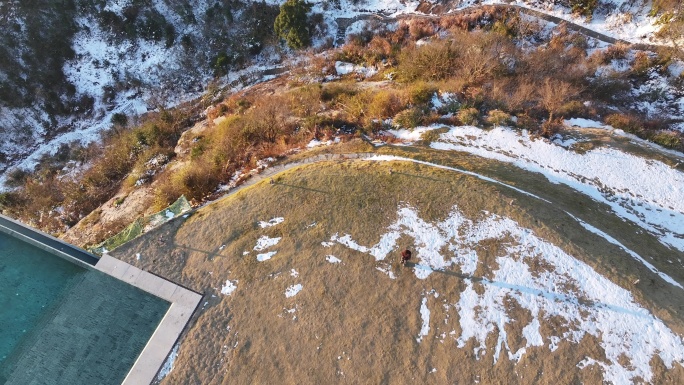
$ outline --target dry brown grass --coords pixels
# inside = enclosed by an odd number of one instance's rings
[[[398,278],[394,281],[374,268],[394,261],[376,262],[372,257],[338,245],[326,248],[320,244],[334,234],[352,233],[356,242],[372,246],[395,218],[398,206],[411,204],[427,222],[442,219],[455,203],[468,218],[477,218],[483,210],[512,218],[623,285],[628,285],[635,273],[645,269],[562,214],[562,210],[594,216],[599,222],[608,217],[589,202],[577,207],[577,194],[559,186],[550,187],[543,178],[470,156],[421,151],[420,158],[486,173],[512,183],[522,183],[559,205],[539,205],[537,200],[465,175],[408,163],[330,162],[293,169],[275,177],[275,185],[262,182],[196,212],[186,220],[177,220],[119,249],[115,256],[206,293],[205,301],[182,342],[175,367],[164,384],[291,383],[370,383],[387,384],[472,382],[517,384],[540,383],[600,383],[602,376],[596,367],[580,370],[575,365],[589,353],[597,350],[599,341],[589,337],[576,344],[562,344],[553,353],[544,348],[530,348],[518,365],[501,356],[495,366],[491,355],[495,339],[488,340],[486,356],[474,358],[472,341],[459,350],[452,339],[441,343],[433,336],[451,330],[460,331],[457,315],[452,314],[447,325],[440,324],[450,312],[439,305],[444,298],[427,297],[431,307],[431,335],[420,344],[415,341],[421,325],[419,310],[421,298],[431,289],[448,296],[449,303],[455,303],[465,284],[459,277],[434,273],[426,280],[417,280],[410,269],[390,266]],[[653,304],[682,305],[682,301],[668,293],[646,288],[634,290],[635,298],[661,317],[672,313]],[[260,236],[283,237],[272,260],[257,262],[253,244]],[[521,321],[510,325],[509,344],[521,347],[521,329],[528,314],[513,301],[507,303],[512,318]],[[542,335],[556,334],[565,327],[561,320],[548,319],[541,327]],[[673,371],[656,365],[656,378],[676,378],[684,373],[679,365]],[[227,279],[237,281],[238,288],[230,297],[218,293]],[[285,298],[285,288],[299,282],[305,287],[295,298]],[[263,230],[256,223],[283,216],[284,223]],[[476,274],[487,277],[496,266],[494,258],[491,264],[482,263]],[[482,245],[483,256],[506,244],[495,241]],[[396,150],[384,147],[381,151],[410,157],[416,149]],[[341,265],[330,264],[324,259],[329,253],[343,260]],[[682,319],[669,317],[666,322],[682,331]],[[613,218],[612,226],[630,226]],[[298,272],[297,278],[290,274],[292,268]],[[404,236],[400,243],[412,242]]]

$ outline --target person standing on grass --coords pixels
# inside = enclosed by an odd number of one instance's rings
[[[406,261],[407,262],[410,260],[411,256],[411,251],[407,249],[406,249],[401,252],[401,263],[404,267],[406,265]]]

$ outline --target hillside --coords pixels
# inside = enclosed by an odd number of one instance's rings
[[[383,147],[382,154],[363,160],[337,160],[301,166],[273,175],[274,185],[265,180],[166,225],[114,251],[114,256],[205,293],[205,302],[178,347],[172,370],[162,383],[360,383],[450,383],[459,382],[527,384],[538,383],[679,383],[684,373],[683,305],[681,293],[684,271],[680,261],[671,266],[665,259],[681,260],[682,252],[667,251],[657,240],[616,217],[602,205],[562,184],[550,184],[542,176],[466,154]],[[633,255],[649,255],[666,274],[653,272]],[[400,249],[412,249],[415,258],[404,268],[398,262]]]
[[[33,169],[42,157],[97,142],[101,133],[136,123],[149,112],[162,110],[203,97],[211,99],[220,96],[220,88],[250,84],[261,79],[264,73],[281,67],[285,61],[298,55],[279,43],[273,31],[273,24],[281,1],[260,2],[229,0],[214,1],[158,0],[105,2],[96,0],[46,0],[41,2],[6,2],[0,6],[0,54],[0,129],[5,139],[0,145],[0,170]],[[566,1],[522,0],[513,3],[526,9],[535,9],[612,37],[635,43],[673,44],[681,37],[679,3],[667,0],[645,1],[613,0],[609,1],[571,0]],[[510,0],[406,2],[394,0],[313,0],[309,21],[314,50],[322,50],[344,42],[345,34],[362,27],[362,21],[379,16],[389,21],[412,14],[447,14],[488,4],[511,4]],[[0,180],[3,184],[12,179],[4,174]]]
[[[203,303],[160,374],[161,384],[288,383],[654,383],[680,383],[684,375],[684,163],[684,64],[679,47],[681,15],[678,2],[607,1],[425,2],[316,2],[309,12],[313,48],[293,51],[275,37],[272,26],[279,9],[277,3],[195,2],[172,0],[103,2],[75,0],[56,10],[58,19],[18,2],[1,6],[2,18],[21,20],[6,36],[28,42],[23,19],[46,24],[44,43],[63,48],[66,59],[45,67],[54,87],[35,104],[29,96],[40,80],[22,87],[37,63],[16,60],[17,73],[1,79],[18,95],[4,95],[18,104],[2,110],[10,135],[3,144],[12,154],[1,160],[34,170],[15,168],[0,175],[2,212],[83,247],[92,247],[156,211],[162,225],[144,227],[143,235],[110,252],[113,256],[206,294]],[[177,218],[164,209],[183,195],[194,210]],[[26,126],[20,140],[11,137],[18,118],[40,116]],[[406,247],[414,253],[408,267],[398,265],[399,253]],[[69,37],[72,45],[51,44],[50,33]],[[62,110],[43,114],[45,106],[58,99]],[[88,109],[72,103],[85,94]],[[42,50],[31,41],[20,48]]]

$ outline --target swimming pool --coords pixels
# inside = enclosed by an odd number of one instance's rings
[[[0,329],[0,384],[121,384],[169,308],[170,303],[99,271],[68,261],[24,241],[0,232]]]

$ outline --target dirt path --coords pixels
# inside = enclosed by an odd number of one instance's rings
[[[511,4],[493,4],[476,6],[455,10],[447,14],[443,13],[437,14],[416,14],[412,13],[395,16],[389,16],[381,12],[374,12],[356,16],[352,18],[337,18],[336,20],[338,27],[335,40],[335,45],[338,46],[344,44],[346,37],[346,29],[355,22],[363,20],[377,20],[385,22],[392,22],[397,20],[415,18],[438,18],[461,14],[466,14],[482,7],[489,7],[512,10],[553,23],[559,24],[564,23],[571,30],[610,44],[622,43],[628,45],[633,49],[638,50],[656,50],[661,46],[652,44],[634,43],[612,37],[556,16],[551,15],[529,8]]]

